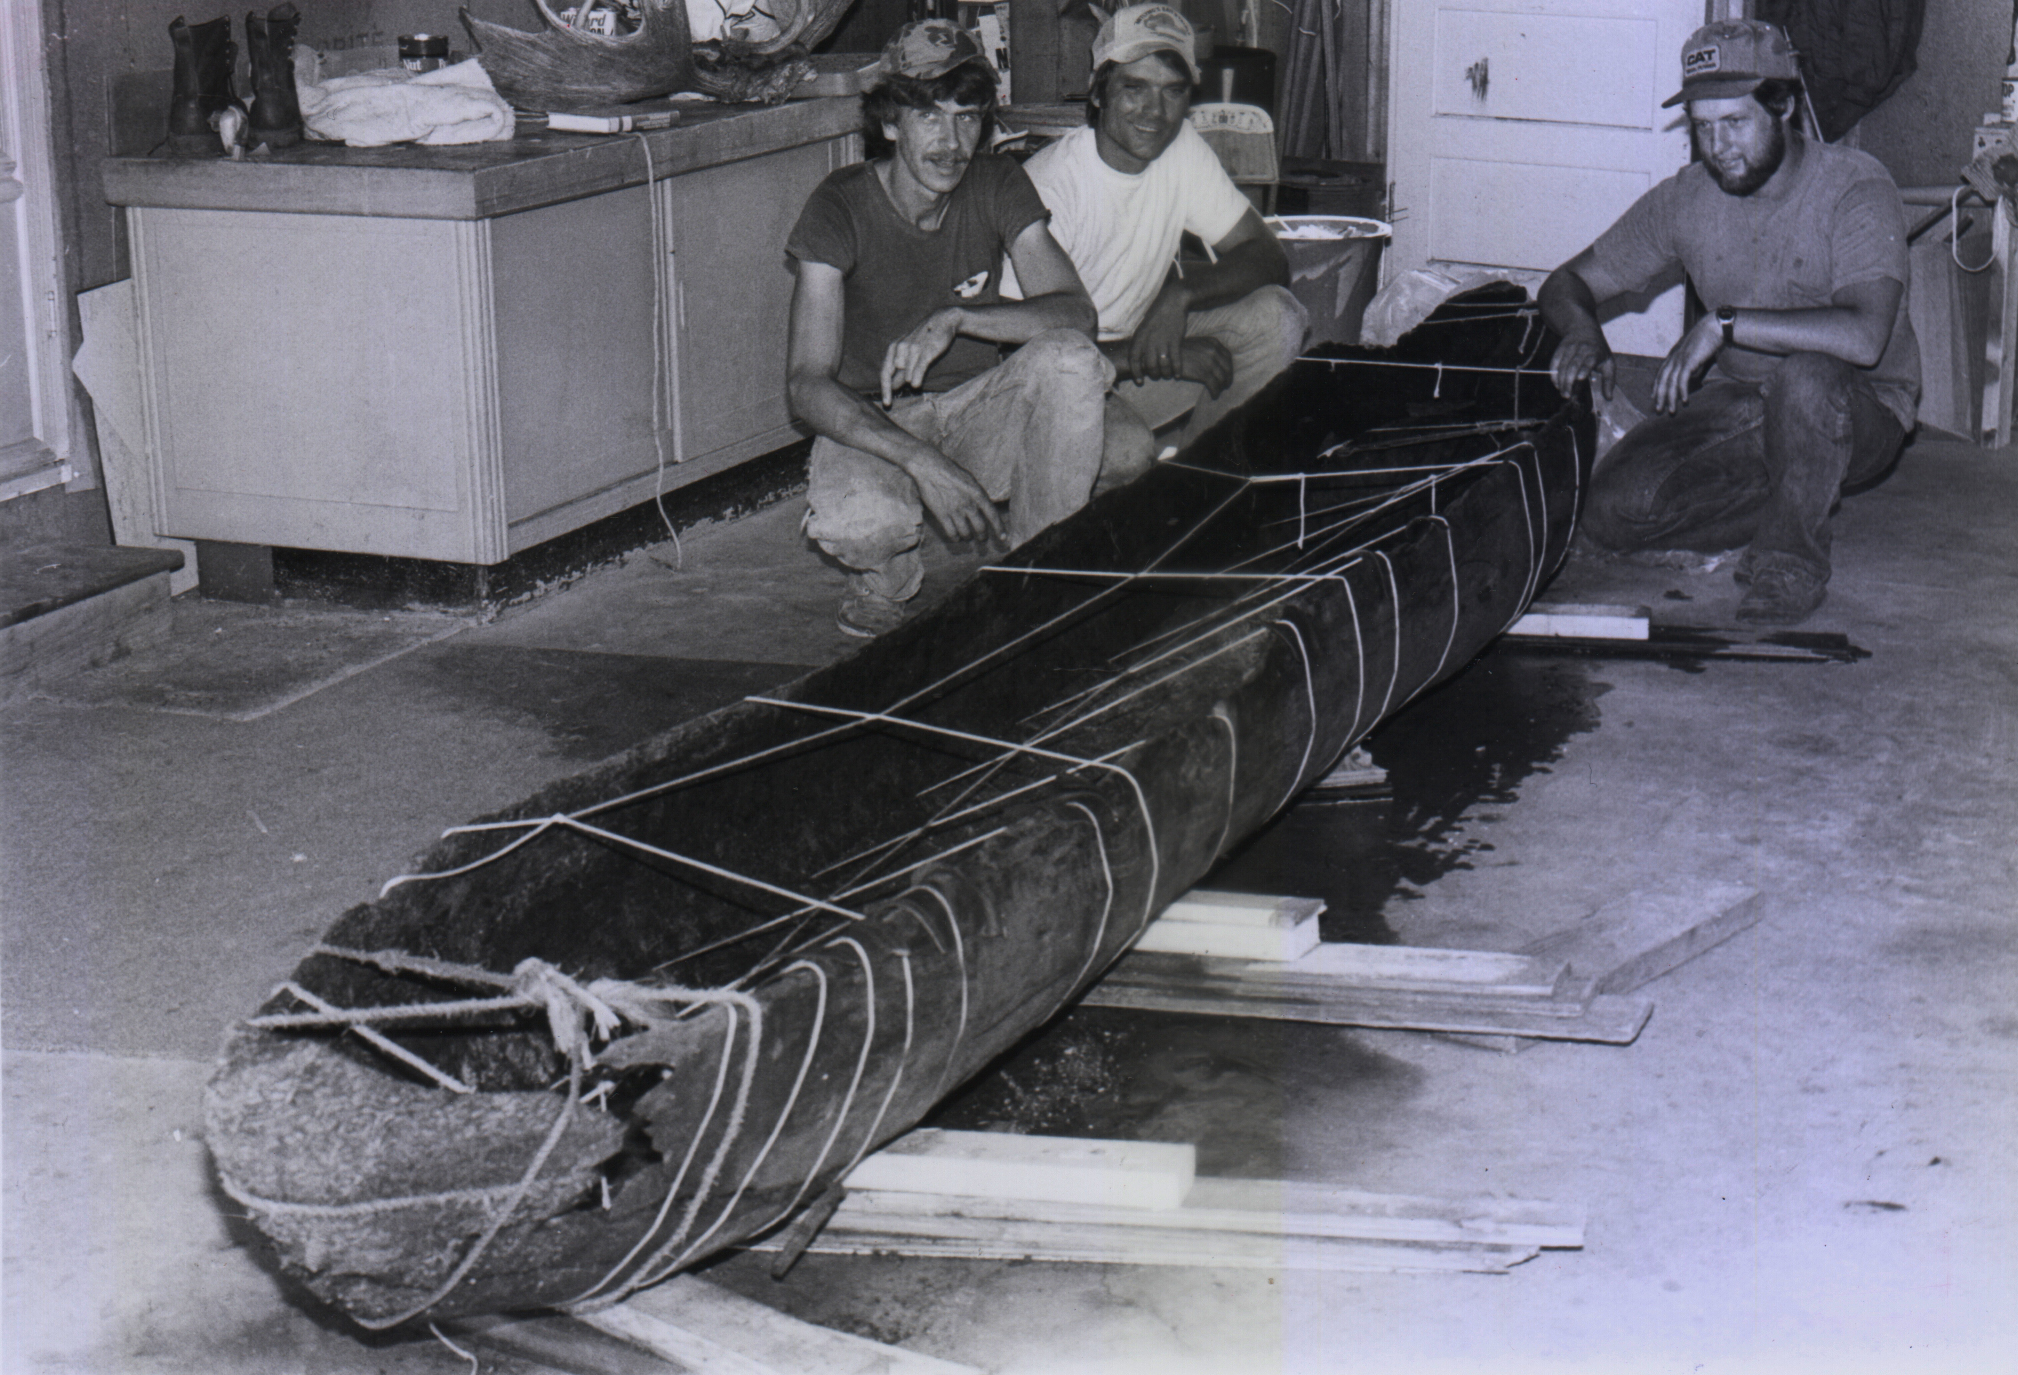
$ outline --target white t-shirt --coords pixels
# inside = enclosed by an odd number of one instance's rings
[[[1035,153],[1023,166],[1051,213],[1050,231],[1070,259],[1097,308],[1102,341],[1132,337],[1164,282],[1185,230],[1212,246],[1227,235],[1251,207],[1208,144],[1187,121],[1169,147],[1140,173],[1125,173],[1112,168],[1099,157],[1093,126],[1080,127]],[[1004,281],[1003,294],[1021,296],[1012,279]]]

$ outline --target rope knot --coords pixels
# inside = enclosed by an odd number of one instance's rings
[[[530,956],[515,967],[512,978],[513,991],[545,1008],[554,1043],[574,1064],[585,1069],[594,1063],[593,1040],[608,1040],[621,1027],[621,1015],[604,1000],[548,962]]]

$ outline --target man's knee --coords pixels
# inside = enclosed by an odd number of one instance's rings
[[[1859,377],[1858,370],[1848,362],[1830,355],[1817,352],[1797,352],[1786,356],[1772,375],[1760,387],[1760,394],[1770,403],[1805,405],[1823,404],[1845,409]]]
[[[1621,438],[1594,472],[1586,490],[1578,528],[1590,542],[1611,551],[1635,549],[1665,519],[1666,473],[1672,466],[1670,426],[1660,417],[1649,417]]]
[[[1608,551],[1625,551],[1635,547],[1649,515],[1645,502],[1621,484],[1607,484],[1598,478],[1587,490],[1579,523],[1579,533],[1590,543]]]
[[[1219,340],[1234,356],[1236,369],[1246,374],[1256,386],[1288,368],[1301,353],[1308,325],[1308,314],[1299,300],[1284,287],[1272,285],[1259,288],[1216,313],[1199,332]]]
[[[1268,337],[1276,343],[1280,351],[1281,365],[1276,371],[1284,370],[1301,354],[1308,327],[1308,313],[1302,303],[1285,287],[1272,285],[1258,289],[1252,296],[1267,325]]]
[[[1026,368],[1046,385],[1068,388],[1090,386],[1103,394],[1113,381],[1112,365],[1091,338],[1078,330],[1056,329],[1035,335],[1012,354],[1012,361]]]
[[[1097,495],[1126,484],[1145,474],[1153,467],[1158,447],[1154,433],[1126,401],[1110,394],[1105,403],[1102,459],[1094,491]]]
[[[877,568],[919,544],[922,532],[922,510],[913,480],[883,459],[853,451],[824,438],[816,441],[811,458],[807,513],[802,527],[806,536],[843,564],[856,569]]]
[[[893,521],[880,525],[872,525],[859,519],[856,513],[845,513],[838,519],[809,507],[804,526],[805,533],[818,547],[848,568],[860,571],[871,571],[886,568],[902,555],[916,548],[921,541],[922,524],[914,515],[906,525]]]

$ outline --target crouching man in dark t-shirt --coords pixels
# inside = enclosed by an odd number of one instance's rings
[[[906,24],[882,55],[878,83],[864,95],[865,116],[894,144],[891,155],[836,171],[811,196],[786,245],[797,276],[791,315],[789,394],[792,413],[815,431],[805,532],[851,571],[838,622],[844,632],[868,638],[900,623],[923,578],[919,548],[924,510],[954,539],[993,537],[1019,544],[1084,505],[1098,475],[1103,439],[1103,399],[1115,374],[1092,339],[1097,317],[1074,269],[1049,232],[1047,211],[1020,167],[1007,157],[976,152],[992,119],[997,77],[970,34],[948,20]],[[1021,302],[1000,298],[1000,268],[1006,252],[1028,294]],[[1005,361],[1000,346],[1021,345]]]

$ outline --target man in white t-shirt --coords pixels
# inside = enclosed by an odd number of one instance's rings
[[[1159,446],[1152,433],[1185,416],[1172,441],[1181,449],[1288,366],[1300,351],[1308,319],[1288,289],[1288,264],[1279,243],[1187,117],[1198,73],[1192,25],[1170,4],[1123,7],[1102,25],[1091,50],[1095,67],[1087,127],[1075,130],[1036,153],[1024,166],[1052,215],[1051,232],[1074,264],[1099,313],[1099,339],[1120,377],[1110,400],[1100,486],[1109,488],[1144,471]],[[1178,261],[1179,240],[1187,230],[1209,247],[1212,262]]]

